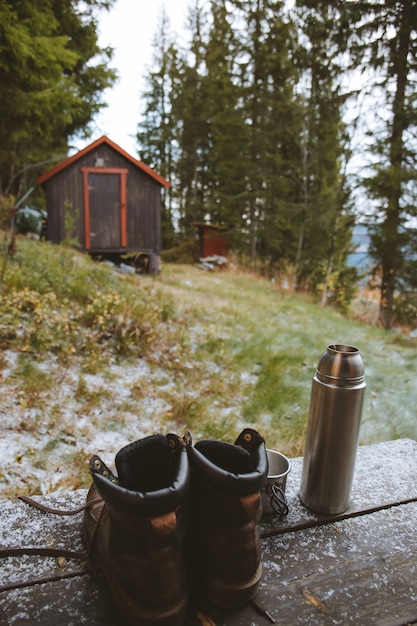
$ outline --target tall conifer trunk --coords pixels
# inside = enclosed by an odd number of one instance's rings
[[[410,44],[412,0],[407,0],[403,3],[396,48],[392,51],[392,63],[396,80],[396,89],[393,104],[393,118],[392,131],[390,139],[390,175],[387,196],[387,209],[382,229],[384,240],[384,247],[382,252],[381,265],[382,274],[381,281],[380,308],[379,320],[385,328],[391,328],[393,321],[394,300],[397,274],[402,264],[401,241],[400,227],[401,223],[401,199],[402,169],[404,158],[404,145],[403,138],[407,125],[405,107],[405,95],[409,68],[408,61],[408,56]]]

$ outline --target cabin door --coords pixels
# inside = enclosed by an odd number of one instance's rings
[[[84,204],[85,246],[87,250],[101,250],[116,251],[126,247],[126,182],[127,170],[113,170],[102,168],[83,168],[84,180]]]

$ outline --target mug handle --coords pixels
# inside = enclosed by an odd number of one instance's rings
[[[281,487],[274,483],[271,488],[272,494],[270,500],[270,504],[273,510],[277,513],[284,516],[288,514],[289,510],[287,501],[285,493]]]

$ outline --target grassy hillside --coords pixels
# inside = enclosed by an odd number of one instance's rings
[[[319,357],[329,343],[347,343],[359,347],[365,363],[367,386],[360,439],[362,444],[402,437],[417,438],[416,339],[346,319],[336,312],[313,304],[304,297],[289,295],[267,281],[232,268],[211,274],[189,266],[165,265],[158,278],[121,274],[105,264],[98,264],[74,250],[21,239],[15,256],[7,263],[3,279],[0,308],[1,433],[0,450],[2,457],[0,496],[88,486],[87,459],[96,451],[110,464],[120,446],[153,432],[191,431],[193,438],[214,437],[231,442],[245,425],[252,425],[265,435],[267,445],[291,456],[302,455],[312,378]]]

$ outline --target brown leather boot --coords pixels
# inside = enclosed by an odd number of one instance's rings
[[[99,457],[93,456],[90,462],[93,484],[87,495],[87,503],[100,495],[104,500],[86,510],[84,516],[84,531],[86,542],[94,559],[99,563],[110,586],[114,602],[125,619],[136,626],[180,626],[186,623],[187,595],[184,541],[187,530],[186,503],[189,479],[187,452],[182,441],[174,435],[153,435],[128,445],[118,452],[115,459],[117,476],[113,475]]]
[[[212,440],[198,441],[194,447],[188,437],[188,451],[191,473],[190,510],[190,563],[193,573],[193,577],[205,599],[219,607],[230,608],[243,605],[255,596],[261,576],[261,552],[258,526],[262,513],[260,491],[267,474],[267,459],[264,440],[254,429],[245,429],[239,436],[234,445]]]

